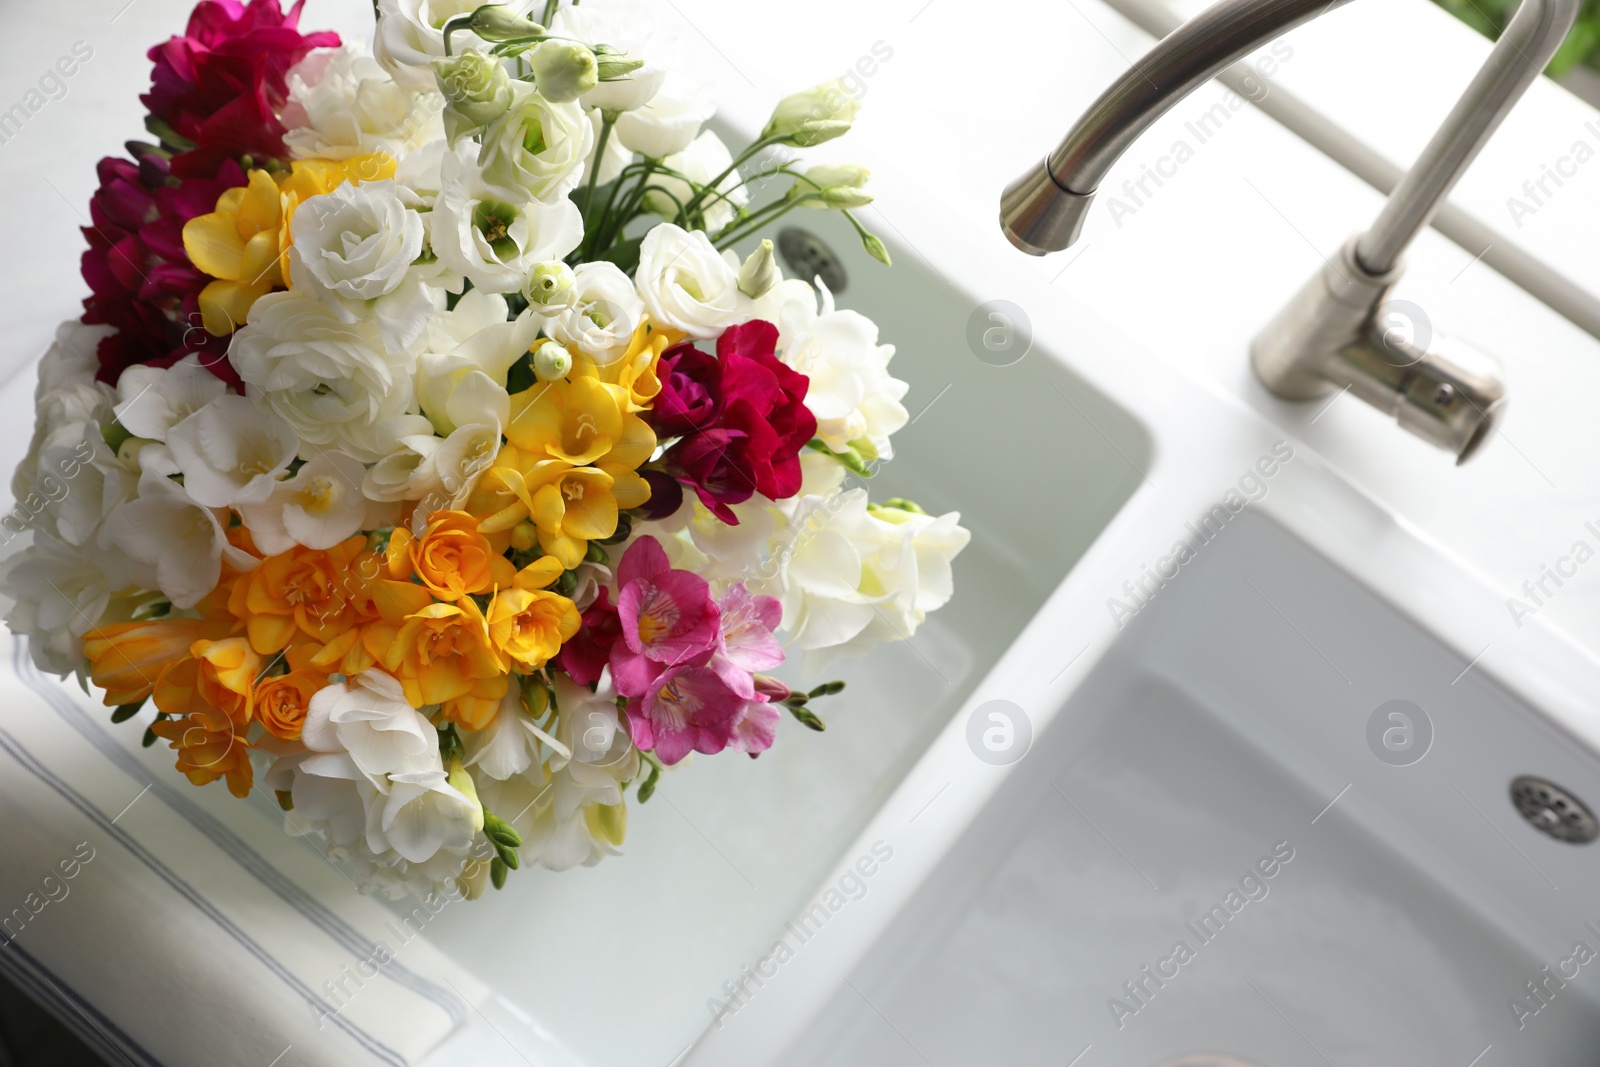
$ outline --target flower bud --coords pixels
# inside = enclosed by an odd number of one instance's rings
[[[516,525],[511,532],[511,544],[514,549],[525,552],[531,550],[537,542],[537,530],[533,523],[525,520]]]
[[[542,35],[545,31],[543,27],[505,5],[492,4],[479,7],[472,14],[467,28],[485,41],[498,42],[522,39]]]
[[[573,362],[571,355],[565,347],[558,342],[546,340],[534,351],[532,366],[538,380],[549,382],[564,379],[571,371]]]
[[[545,314],[552,314],[571,307],[576,299],[575,277],[570,267],[558,259],[537,264],[530,275],[524,294],[533,308]]]
[[[538,92],[545,99],[556,104],[575,101],[582,94],[594,88],[598,81],[598,64],[595,54],[587,47],[574,41],[551,39],[540,42],[527,56]]]
[[[443,115],[447,135],[451,144],[474,134],[507,112],[514,100],[510,75],[498,59],[475,50],[455,56],[437,58],[431,63],[446,105]]]
[[[738,287],[741,293],[753,299],[763,296],[782,280],[781,270],[777,266],[773,243],[770,239],[764,239],[743,263],[738,276]]]
[[[614,81],[623,79],[644,65],[644,60],[633,56],[603,44],[598,44],[593,49],[598,65],[597,73],[599,81]]]
[[[757,673],[752,676],[753,685],[756,693],[766,698],[769,702],[780,703],[789,699],[793,694],[793,690],[786,684],[773,676]]]
[[[859,108],[858,100],[843,79],[835,79],[799,93],[793,94],[780,101],[762,134],[763,139],[770,138],[784,139],[797,146],[809,147],[842,135],[849,130]]]
[[[459,756],[451,757],[447,779],[448,784],[466,796],[474,805],[474,831],[482,831],[484,827],[484,813],[476,791],[475,784],[470,774],[463,766]]]
[[[816,193],[817,198],[806,200],[802,206],[823,209],[851,209],[865,206],[873,201],[873,196],[863,190],[870,173],[867,168],[857,165],[823,165],[810,168],[804,175],[806,182],[797,182],[788,193],[790,200]]]

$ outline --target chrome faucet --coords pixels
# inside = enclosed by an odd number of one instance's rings
[[[1256,375],[1271,392],[1286,399],[1308,401],[1346,389],[1394,417],[1405,428],[1465,461],[1484,442],[1505,404],[1505,389],[1497,362],[1467,346],[1436,335],[1423,322],[1406,331],[1388,328],[1394,318],[1415,319],[1389,297],[1403,271],[1402,256],[1514,105],[1549,62],[1575,22],[1582,0],[1523,0],[1483,68],[1391,196],[1371,228],[1346,243],[1253,341],[1251,355]],[[1222,0],[1166,36],[1100,96],[1047,159],[1007,187],[1001,201],[1001,228],[1014,246],[1036,257],[1062,250],[1077,242],[1098,185],[1119,157],[1165,112],[1231,64],[1290,29],[1349,2],[1345,0]]]

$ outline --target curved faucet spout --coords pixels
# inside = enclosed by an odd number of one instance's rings
[[[1293,28],[1344,5],[1350,0],[1222,0],[1187,22],[1154,46],[1097,99],[1045,160],[1008,186],[1002,199],[1001,224],[1006,237],[1023,252],[1042,256],[1067,248],[1077,240],[1099,184],[1116,161],[1163,114],[1230,65]],[[1393,196],[1371,232],[1361,240],[1357,257],[1376,275],[1391,270],[1410,241],[1423,228],[1512,107],[1553,56],[1576,20],[1582,0],[1524,0],[1485,65]]]
[[[1402,257],[1518,100],[1546,66],[1573,27],[1583,0],[1523,0],[1484,66],[1389,199],[1372,227],[1357,237],[1267,327],[1252,346],[1252,361],[1260,381],[1281,398],[1307,401],[1343,388],[1393,414],[1401,425],[1465,460],[1485,441],[1506,399],[1496,363],[1453,344],[1398,342],[1385,324],[1395,307],[1388,299],[1400,275]],[[1343,5],[1349,0],[1222,0],[1175,30],[1140,59],[1096,101],[1049,156],[1006,188],[1001,201],[1000,227],[1019,250],[1039,257],[1067,248],[1078,240],[1098,186],[1116,161],[1164,113],[1226,67],[1290,29]]]

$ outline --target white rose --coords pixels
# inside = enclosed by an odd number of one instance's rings
[[[893,345],[878,345],[878,325],[855,311],[835,309],[831,293],[822,286],[820,314],[811,289],[802,285],[791,289],[786,282],[780,288],[798,298],[786,300],[778,309],[779,359],[811,380],[804,402],[818,421],[817,435],[832,451],[843,452],[854,442],[869,441],[876,458],[889,459],[893,454],[889,436],[908,424],[909,414],[900,402],[910,386],[888,374],[888,365],[896,350]]]
[[[183,476],[186,493],[197,503],[211,508],[260,503],[268,498],[298,450],[299,440],[294,428],[272,411],[260,409],[243,396],[222,396],[182,420],[168,431],[167,444]]]
[[[317,691],[310,701],[302,730],[302,742],[312,754],[298,765],[305,774],[367,782],[384,794],[390,790],[389,775],[443,771],[438,734],[430,722],[407,702],[400,682],[376,667]]]
[[[407,350],[421,334],[434,308],[434,297],[423,281],[423,273],[411,269],[423,249],[425,230],[421,214],[406,207],[393,179],[367,183],[349,183],[301,203],[294,214],[293,243],[289,251],[291,279],[295,288],[327,304],[346,322],[374,320],[387,346]]]
[[[507,114],[496,120],[485,130],[480,158],[483,180],[510,199],[526,198],[552,203],[563,199],[577,185],[593,146],[594,128],[577,102],[551,103],[525,83],[514,83],[514,102]]]
[[[471,13],[482,5],[481,0],[378,0],[379,16],[373,50],[378,61],[401,85],[421,94],[437,87],[430,60],[445,55],[443,28],[453,17]],[[452,50],[457,53],[484,44],[475,34],[458,32],[452,35]],[[517,15],[528,15],[537,0],[504,0],[504,5]]]
[[[246,383],[251,401],[284,417],[300,435],[306,458],[314,457],[317,449],[339,449],[363,461],[376,461],[389,453],[399,435],[427,431],[427,421],[412,414],[414,360],[392,352],[383,344],[376,325],[366,321],[346,322],[320,301],[293,291],[268,294],[252,307],[249,324],[235,335],[229,354],[230,361]]]
[[[690,146],[704,125],[715,113],[715,107],[706,96],[695,94],[678,95],[659,91],[647,105],[623,113],[617,120],[614,135],[629,149],[651,159],[660,159],[682,152]]]
[[[737,266],[718,253],[704,231],[686,231],[671,223],[661,223],[646,235],[641,245],[639,265],[635,277],[637,287],[653,321],[699,340],[715,337],[737,320],[739,305]]]
[[[443,157],[440,191],[429,220],[430,243],[442,266],[469,279],[477,290],[499,293],[521,289],[533,267],[541,261],[562,259],[583,240],[583,219],[578,207],[567,197],[551,203],[503,200],[504,193],[487,185],[480,176],[477,144],[467,139]]]
[[[573,305],[547,321],[544,328],[548,335],[563,344],[575,344],[602,365],[608,365],[625,355],[643,318],[645,306],[631,279],[614,264],[602,261],[580,264],[573,272],[575,297]]]
[[[664,160],[665,167],[704,187],[732,166],[732,157],[727,147],[715,133],[709,130],[700,134],[686,149]],[[731,222],[737,210],[748,203],[749,195],[742,183],[742,176],[735,171],[722,180],[717,193],[708,194],[701,205],[707,231],[713,233],[721,230]],[[687,205],[694,195],[694,189],[682,178],[658,174],[651,176],[650,185],[643,202],[647,209],[664,218],[675,219],[680,205]]]
[[[444,134],[440,116],[443,101],[437,93],[414,91],[401,85],[357,43],[347,43],[336,49],[316,49],[287,73],[289,101],[282,118],[287,130],[284,141],[294,158],[346,159],[382,152],[398,159]]]

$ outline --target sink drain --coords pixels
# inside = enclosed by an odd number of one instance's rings
[[[848,276],[838,257],[827,244],[814,234],[796,227],[788,227],[779,232],[777,244],[778,249],[793,275],[809,283],[820,277],[824,285],[836,296],[844,292],[848,284]]]
[[[1511,782],[1510,799],[1524,819],[1539,831],[1557,840],[1572,844],[1586,844],[1594,841],[1600,834],[1600,825],[1591,811],[1582,801],[1550,781],[1532,776],[1522,776]]]
[[[1258,1067],[1254,1063],[1234,1056],[1218,1054],[1191,1054],[1166,1061],[1159,1067]]]

